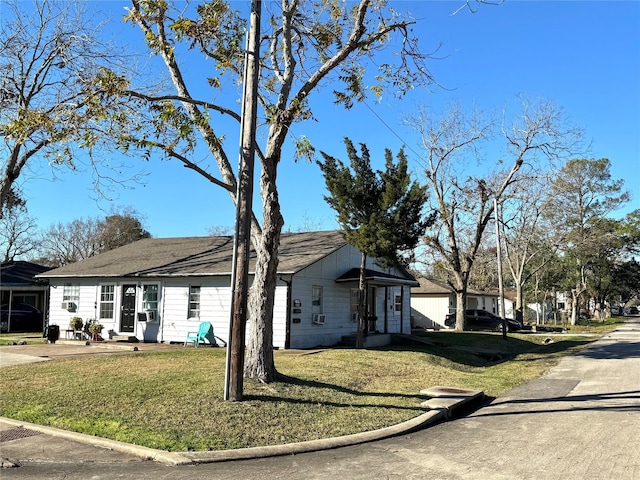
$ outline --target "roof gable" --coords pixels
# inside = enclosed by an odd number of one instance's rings
[[[204,276],[229,275],[232,267],[233,249],[233,237],[229,236],[209,237],[157,238],[144,239],[81,261],[46,272],[42,277],[125,277]],[[294,273],[345,246],[346,242],[339,230],[318,232],[291,233],[282,235],[279,250],[279,273]],[[255,253],[252,249],[249,268],[252,273],[255,269]]]

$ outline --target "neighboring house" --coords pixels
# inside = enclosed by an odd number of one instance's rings
[[[436,329],[447,328],[444,323],[446,315],[456,311],[456,296],[445,283],[424,278],[418,278],[419,287],[411,289],[411,322],[412,328],[431,328]],[[498,315],[498,294],[478,291],[470,288],[467,293],[467,309],[482,309]]]
[[[517,295],[515,291],[505,290],[504,293],[504,299],[505,311],[503,315],[502,310],[502,302],[500,298],[499,293],[496,294],[497,298],[498,306],[498,312],[500,313],[495,313],[504,318],[515,319],[515,314],[517,299]]]
[[[0,263],[0,305],[6,306],[10,305],[25,304],[34,307],[41,312],[39,322],[38,330],[43,330],[48,304],[48,282],[43,279],[35,279],[36,275],[43,273],[52,268],[25,261],[9,261]],[[9,326],[11,325],[11,312],[9,308],[3,308],[3,314],[6,315]]]
[[[230,313],[230,288],[233,246],[233,237],[206,237],[145,239],[48,272],[42,276],[50,281],[50,323],[59,325],[63,331],[73,316],[96,320],[104,326],[103,337],[108,338],[124,335],[151,342],[184,342],[187,332],[196,331],[201,320],[212,322],[217,337],[227,342]],[[339,231],[283,234],[280,242],[278,275],[273,316],[274,348],[305,348],[334,345],[356,332],[358,273],[362,255],[356,248],[348,245]],[[369,315],[376,320],[369,324],[370,332],[395,333],[410,333],[410,287],[418,284],[404,269],[383,269],[376,265],[375,259],[367,259],[367,283]],[[249,266],[251,274],[254,270],[255,258],[253,254]]]

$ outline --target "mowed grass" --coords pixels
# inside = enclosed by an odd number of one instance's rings
[[[304,352],[276,351],[276,368],[283,376],[281,381],[269,385],[245,379],[243,402],[223,402],[225,349],[183,348],[151,353],[135,352],[56,359],[46,362],[0,369],[0,415],[16,419],[170,451],[229,449],[296,442],[362,432],[399,423],[422,414],[420,389],[438,385],[482,390],[489,396],[495,396],[541,375],[558,362],[560,357],[581,348],[595,338],[557,336],[548,346],[543,344],[545,336],[511,335],[505,342],[499,334],[435,332],[425,335],[431,345],[395,347],[371,350],[333,349]],[[487,350],[498,355],[486,355]]]

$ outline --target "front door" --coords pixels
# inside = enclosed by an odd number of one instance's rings
[[[134,332],[134,331],[136,296],[136,285],[123,285],[122,290],[122,304],[121,308],[120,331],[130,333]]]

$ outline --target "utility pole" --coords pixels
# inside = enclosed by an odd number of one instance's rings
[[[494,197],[494,211],[496,235],[497,257],[498,274],[500,305],[500,312],[503,319],[502,325],[503,339],[507,339],[507,323],[505,307],[502,265],[501,247],[499,221],[498,206],[497,199]]]
[[[224,399],[230,401],[241,401],[243,396],[243,379],[246,325],[249,285],[250,227],[251,221],[254,173],[255,137],[257,125],[257,93],[259,66],[260,22],[261,0],[252,0],[251,5],[250,25],[245,55],[245,59],[239,164],[236,201],[236,218],[232,267],[230,320],[226,362]]]

